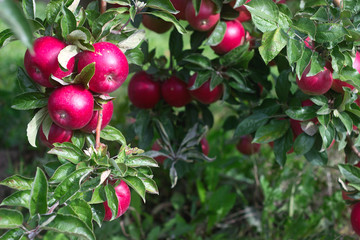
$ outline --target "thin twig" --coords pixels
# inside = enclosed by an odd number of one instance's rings
[[[103,116],[103,111],[101,108],[98,112],[98,119],[96,131],[96,143],[95,147],[97,151],[99,149],[101,144],[100,139],[100,135],[102,122]]]

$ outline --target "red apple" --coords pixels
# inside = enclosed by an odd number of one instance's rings
[[[244,135],[246,136],[242,136],[236,146],[236,147],[240,153],[247,155],[251,155],[260,151],[260,147],[261,145],[257,143],[252,143],[253,138],[249,135]]]
[[[207,138],[202,138],[200,142],[203,154],[207,156],[208,156],[209,152],[209,144],[207,140],[205,139]]]
[[[159,82],[153,80],[151,75],[147,74],[144,70],[135,74],[131,79],[128,86],[128,94],[129,98],[133,105],[139,108],[148,109],[154,108],[159,101],[161,97],[161,91]]]
[[[53,91],[49,97],[48,102],[48,109],[50,116],[55,124],[63,128],[72,130],[76,129],[80,129],[87,125],[91,119],[92,115],[93,115],[94,101],[92,94],[81,85],[69,85],[58,88]]]
[[[310,69],[310,63],[306,68],[302,75],[300,79],[297,76],[296,81],[297,83],[299,88],[305,93],[311,95],[321,95],[325,93],[331,88],[332,82],[333,81],[331,72],[326,68],[324,66],[324,70],[313,76],[305,76],[309,73]]]
[[[71,58],[67,65],[67,71],[64,71],[60,68],[58,60],[58,56],[61,50],[67,46],[64,42],[54,37],[49,36],[45,36],[39,38],[34,41],[33,47],[33,51],[32,55],[28,49],[26,52],[24,58],[24,65],[27,72],[32,79],[37,83],[45,87],[54,87],[49,80],[51,74],[60,79],[71,74],[73,70],[75,61],[74,58]]]
[[[109,93],[114,91],[120,87],[126,79],[128,75],[129,69],[128,63],[126,58],[122,51],[114,44],[107,42],[98,42],[93,45],[95,49],[95,52],[87,51],[82,52],[78,56],[78,70],[79,72],[85,67],[89,64],[95,62],[95,74],[91,79],[89,83],[89,89],[97,93]]]
[[[172,24],[171,22],[167,22],[163,20],[162,19],[148,14],[144,14],[142,18],[142,24],[147,28],[159,34],[167,32],[172,26]]]
[[[40,126],[39,131],[39,137],[42,143],[46,146],[50,148],[54,148],[53,144],[56,143],[71,142],[71,138],[73,133],[71,130],[67,130],[56,125],[57,124],[52,123],[48,136],[48,138],[47,139],[43,131],[42,125]]]
[[[158,140],[156,140],[152,146],[152,148],[151,149],[155,151],[160,151],[162,149],[158,142]],[[163,164],[163,162],[168,158],[164,156],[159,156],[154,158],[159,164]]]
[[[311,37],[307,37],[304,41],[306,47],[312,50],[316,49],[315,48],[315,43],[309,38]]]
[[[175,76],[172,76],[163,83],[161,87],[161,91],[163,99],[171,106],[177,107],[181,107],[191,102],[192,99],[190,94],[187,88],[187,84],[186,83]]]
[[[356,69],[360,74],[360,52],[357,51],[356,54],[356,56],[353,62],[353,68]]]
[[[179,11],[180,12],[176,14],[175,17],[180,20],[186,20],[185,13],[186,7],[189,0],[170,0],[173,5],[175,9]]]
[[[115,219],[118,218],[126,212],[130,205],[131,199],[131,194],[130,190],[128,186],[125,182],[121,180],[119,184],[115,187],[114,187],[116,195],[118,199],[118,212],[115,218]],[[110,221],[112,217],[112,213],[111,210],[108,205],[107,201],[106,200],[103,204],[105,209],[105,214],[104,221]]]
[[[235,20],[231,20],[233,21],[226,21],[226,30],[224,36],[222,40],[219,44],[215,46],[211,46],[211,47],[217,54],[221,55],[229,52],[233,49],[241,45],[245,42],[245,31],[242,25],[239,21]]]
[[[210,104],[215,102],[220,99],[223,93],[223,85],[221,84],[217,86],[211,91],[210,90],[210,79],[207,81],[202,85],[198,88],[193,90],[189,90],[191,96],[198,101],[204,104]],[[188,88],[189,89],[194,85],[197,75],[198,74],[195,74],[189,79]]]
[[[303,133],[303,131],[301,127],[301,123],[302,121],[291,119],[290,120],[290,125],[293,132],[294,138],[295,138],[302,133]]]
[[[351,223],[352,227],[356,234],[360,236],[360,201],[353,206],[351,214]]]
[[[193,28],[198,31],[202,31],[202,32],[211,30],[217,23],[218,22],[220,18],[220,14],[215,12],[216,11],[216,7],[214,3],[210,0],[202,0],[201,3],[199,12],[196,16],[196,14],[192,1],[188,1],[185,13],[186,19]]]
[[[103,104],[103,110],[102,115],[103,113],[101,128],[101,130],[105,128],[110,122],[113,114],[113,103],[114,102],[110,101],[105,104]],[[92,117],[90,121],[86,126],[81,129],[82,131],[90,133],[94,133],[96,129],[99,115],[99,111],[93,111],[93,113]]]

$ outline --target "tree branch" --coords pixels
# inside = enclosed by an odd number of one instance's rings
[[[100,139],[101,128],[103,115],[103,109],[100,109],[98,112],[98,119],[96,131],[96,143],[95,147],[97,151],[99,149],[101,144]]]
[[[360,151],[355,147],[351,138],[348,134],[346,138],[347,140],[347,142],[350,146],[352,150],[357,156],[358,157],[360,158]]]

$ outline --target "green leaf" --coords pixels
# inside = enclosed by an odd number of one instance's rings
[[[291,86],[291,82],[289,80],[289,71],[282,71],[276,81],[275,90],[278,97],[280,101],[285,102],[289,99],[288,98]]]
[[[31,146],[36,147],[36,137],[39,129],[42,122],[46,116],[48,112],[47,109],[47,107],[43,107],[45,108],[40,109],[34,116],[27,126],[27,137],[29,142]]]
[[[18,240],[22,239],[23,235],[24,237],[25,231],[26,230],[19,228],[17,229],[12,229],[8,231],[1,236],[0,235],[0,239],[5,240]]]
[[[277,27],[277,23],[279,16],[279,10],[274,2],[266,0],[253,0],[246,4],[245,6],[247,9],[251,14],[252,20],[257,28],[262,32],[266,32],[275,30],[278,26]]]
[[[98,41],[103,38],[110,34],[110,31],[120,24],[125,21],[126,18],[128,18],[128,15],[123,15],[118,13],[114,11],[108,11],[100,15],[92,24],[92,33],[97,42]]]
[[[14,40],[14,35],[12,31],[10,30],[12,29],[5,29],[4,31],[0,32],[0,48],[4,47],[5,46],[10,43],[10,42]]]
[[[175,59],[177,59],[182,55],[183,51],[183,46],[184,44],[183,39],[180,33],[175,29],[173,29],[170,34],[169,47],[169,48],[171,55],[175,57]]]
[[[315,41],[319,43],[326,43],[331,42],[335,44],[339,43],[340,42],[344,39],[344,36],[348,34],[345,28],[339,24],[325,23],[323,24],[318,24],[317,27],[316,36]]]
[[[125,54],[129,64],[134,64],[140,66],[142,66],[144,61],[144,55],[142,51],[140,49],[136,48],[134,49],[127,50]]]
[[[343,177],[351,183],[358,184],[360,184],[360,170],[359,168],[354,166],[350,164],[339,164],[338,167]]]
[[[109,125],[108,124],[101,132],[101,138],[102,138],[108,141],[116,141],[123,145],[124,147],[126,144],[126,140],[122,133],[117,129]]]
[[[249,51],[249,44],[247,41],[246,43],[232,50],[226,54],[220,57],[220,64],[224,66],[236,66],[240,64],[243,68],[247,68],[248,62],[252,59],[254,55],[254,51]]]
[[[345,112],[341,112],[340,114],[339,112],[339,117],[342,123],[343,123],[347,130],[347,133],[350,134],[352,132],[353,128],[353,122],[350,116]]]
[[[107,203],[108,205],[111,210],[112,214],[112,220],[115,219],[118,213],[118,209],[119,203],[118,198],[115,191],[114,187],[111,185],[109,184],[104,187]]]
[[[23,0],[22,3],[23,11],[28,19],[35,19],[36,15],[36,5],[35,0]]]
[[[243,73],[237,69],[235,68],[229,68],[231,69],[227,69],[226,74],[227,75],[235,80],[236,81],[230,81],[230,86],[240,92],[249,93],[256,93],[256,91],[248,86],[247,81]]]
[[[84,178],[88,176],[88,174],[92,172],[94,170],[91,168],[82,168],[77,170],[71,174],[64,180],[58,185],[54,191],[54,193],[53,197],[61,202],[59,203],[62,204],[75,194],[80,190],[80,183]]]
[[[11,176],[1,181],[0,184],[17,190],[31,190],[32,188],[32,184],[34,180],[30,178],[23,177],[18,175],[13,175],[15,176]]]
[[[219,21],[215,28],[212,32],[209,38],[208,39],[207,44],[211,46],[215,46],[219,44],[223,40],[226,30],[227,26],[225,22],[221,21]]]
[[[235,137],[239,137],[245,135],[247,135],[254,132],[259,128],[265,124],[266,124],[269,119],[269,116],[265,114],[261,113],[254,113],[240,122],[235,131],[234,136]]]
[[[313,21],[312,22],[309,18],[303,17],[304,18],[299,18],[299,20],[294,22],[294,23],[293,27],[297,30],[304,33],[308,35],[313,39],[315,38],[316,31],[316,27]]]
[[[195,54],[190,54],[183,58],[183,61],[194,64],[195,65],[199,67],[204,70],[212,70],[211,65],[210,59],[205,56],[201,54],[193,53]]]
[[[293,133],[291,129],[289,129],[284,136],[274,141],[274,152],[276,160],[276,161],[279,165],[283,167],[285,165],[287,157],[286,156],[288,151],[291,149],[293,141]]]
[[[173,7],[172,3],[168,0],[148,0],[146,6],[149,7],[153,8],[158,9],[164,10],[173,14],[175,14],[179,12]]]
[[[146,177],[140,177],[140,179],[143,183],[145,187],[146,191],[147,192],[152,194],[156,194],[159,195],[159,191],[156,183],[153,179]]]
[[[303,155],[310,151],[312,148],[315,142],[315,137],[307,135],[306,133],[302,133],[295,139],[294,146],[294,152],[299,155]]]
[[[45,230],[60,232],[58,233],[63,233],[70,236],[74,236],[89,240],[94,240],[96,239],[94,234],[92,230],[81,220],[77,217],[69,215],[65,215],[59,214],[56,215],[52,214],[53,215],[49,215],[41,216],[40,220],[43,222],[47,221],[55,216],[55,218],[46,225],[41,228]]]
[[[76,75],[73,81],[74,84],[80,84],[84,86],[84,87],[88,89],[89,87],[89,83],[92,77],[94,76],[95,72],[95,62],[92,62],[83,68],[80,73]]]
[[[55,147],[51,149],[48,153],[51,154],[57,155],[57,156],[65,159],[75,164],[77,164],[82,161],[87,159],[88,158],[82,150],[73,144],[69,142],[66,142],[62,143],[55,143],[54,145]]]
[[[23,68],[19,67],[17,73],[17,77],[20,87],[23,92],[36,92],[39,90],[36,85],[27,74]]]
[[[76,170],[76,165],[75,165],[71,163],[67,163],[63,165],[62,165],[58,168],[56,170],[52,176],[49,180],[50,183],[59,183],[66,179],[70,174]]]
[[[97,204],[91,205],[92,214],[93,216],[93,220],[101,227],[103,220],[105,216],[105,211],[103,203],[99,203],[101,204]]]
[[[23,14],[21,10],[18,6],[15,1],[11,0],[4,0],[0,1],[0,17],[11,29],[15,35],[28,49],[32,49],[33,38],[32,29],[32,28],[25,16]]]
[[[5,205],[8,206],[12,206],[16,207],[20,206],[22,207],[29,208],[30,196],[30,190],[26,190],[22,191],[19,191],[15,192],[9,196],[7,197],[1,202],[1,206]]]
[[[38,92],[27,92],[16,97],[14,100],[12,107],[13,108],[17,110],[27,110],[41,108],[47,106],[48,99],[47,98],[45,95],[45,94]]]
[[[33,216],[36,214],[45,214],[47,211],[47,202],[48,188],[48,184],[47,179],[44,172],[39,168],[37,168],[37,170],[34,181],[31,191],[30,200],[29,211],[31,216]]]
[[[296,74],[298,78],[302,78],[301,77],[305,69],[309,64],[311,59],[312,53],[312,51],[310,49],[306,48],[305,49],[303,45],[302,47],[302,55],[298,62],[297,60],[296,69]]]
[[[259,48],[260,55],[261,55],[265,63],[268,64],[271,60],[275,58],[286,45],[288,40],[286,35],[285,34],[282,29],[278,28],[277,29],[271,32],[265,32],[262,37],[262,44]]]
[[[144,202],[146,201],[145,198],[146,189],[145,186],[141,180],[137,177],[132,176],[128,176],[122,179],[130,186],[130,187],[136,191],[143,200]]]
[[[188,32],[185,29],[172,14],[167,13],[169,12],[159,11],[152,11],[151,14],[164,20],[165,21],[173,23],[175,27],[179,33],[184,34]]]
[[[10,209],[0,208],[0,229],[9,229],[18,228],[22,226],[23,220],[23,216],[20,211]]]
[[[129,156],[131,157],[127,158],[126,163],[125,161],[126,166],[131,167],[147,167],[145,166],[152,167],[158,167],[158,165],[157,161],[150,157],[138,155],[134,156]]]
[[[76,29],[76,19],[74,15],[67,7],[63,6],[62,11],[63,15],[60,22],[62,33],[63,38],[66,39],[67,35],[69,34]]]
[[[285,112],[290,118],[301,121],[308,120],[315,118],[317,116],[315,108],[310,106],[311,107],[292,107],[285,111]]]
[[[86,134],[79,131],[74,131],[72,136],[71,141],[74,145],[81,149],[83,149],[83,148],[85,144],[85,136]]]
[[[320,125],[319,128],[319,132],[322,138],[323,144],[322,149],[327,149],[332,143],[332,142],[335,138],[335,128],[331,125],[330,125],[327,127]]]
[[[290,126],[289,121],[283,120],[271,120],[269,124],[262,126],[256,131],[255,136],[253,142],[258,143],[268,143],[282,137],[286,132]]]
[[[327,164],[327,154],[324,150],[324,152],[320,152],[316,149],[312,148],[309,152],[304,155],[307,160],[307,161],[316,166],[322,166]]]
[[[47,4],[46,11],[46,18],[48,23],[50,24],[54,23],[57,17],[61,11],[63,4],[63,0],[49,0],[51,1]]]
[[[93,229],[92,220],[92,210],[90,206],[87,202],[82,199],[75,199],[70,202],[68,206],[70,206],[79,219],[86,223],[89,228],[92,229]]]
[[[106,197],[104,189],[104,187],[105,186],[102,185],[98,186],[98,187],[94,189],[92,197],[90,202],[89,203],[89,204],[93,204],[104,203],[102,202],[106,201]]]
[[[302,48],[301,43],[296,39],[290,38],[288,39],[287,50],[287,58],[288,60],[290,65],[294,64],[296,62],[300,59],[302,51],[301,52]]]
[[[67,65],[70,59],[76,56],[80,51],[80,50],[77,46],[73,45],[68,45],[60,51],[57,58],[59,63],[62,68],[67,70]]]

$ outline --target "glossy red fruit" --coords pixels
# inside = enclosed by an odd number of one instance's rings
[[[201,2],[200,9],[198,15],[196,15],[193,5],[192,1],[188,1],[185,12],[186,19],[193,28],[198,31],[202,31],[202,32],[211,30],[216,25],[220,18],[220,14],[215,12],[216,11],[216,7],[214,3],[210,0],[202,0]]]
[[[353,206],[351,214],[351,223],[352,227],[356,234],[360,236],[360,201]]]
[[[152,146],[152,148],[151,149],[155,151],[160,151],[162,149],[158,142],[158,140],[156,140]],[[159,164],[163,164],[163,162],[168,158],[164,156],[159,156],[154,158]]]
[[[309,73],[310,69],[310,63],[306,68],[301,77],[301,79],[300,80],[297,76],[296,81],[297,83],[299,88],[305,93],[311,95],[321,95],[327,92],[331,87],[333,80],[331,72],[326,68],[324,66],[324,70],[313,76],[305,76]]]
[[[331,89],[339,93],[344,93],[343,87],[347,87],[351,89],[352,91],[355,87],[354,86],[350,84],[345,82],[338,79],[333,79],[333,83],[332,84]]]
[[[115,218],[114,219],[118,218],[126,212],[130,205],[131,199],[131,194],[130,190],[128,186],[125,182],[121,180],[119,184],[115,187],[114,187],[116,195],[118,199],[118,212]],[[107,203],[107,201],[106,200],[103,204],[105,209],[105,214],[104,221],[110,221],[112,217],[112,213]]]
[[[191,96],[198,101],[204,104],[210,104],[215,102],[221,98],[223,93],[223,85],[221,84],[217,86],[211,91],[210,90],[210,79],[203,84],[203,85],[198,88],[194,90],[189,90]],[[188,88],[189,89],[194,85],[197,75],[198,74],[195,74],[189,79]]]
[[[180,12],[176,14],[175,17],[180,20],[186,20],[186,18],[185,14],[187,3],[190,1],[186,0],[170,0],[173,5],[175,9],[179,11]]]
[[[353,68],[356,69],[360,74],[360,52],[357,51],[356,54],[353,64]]]
[[[202,138],[200,142],[203,154],[207,156],[208,156],[209,152],[209,144],[207,140],[205,139],[207,138]]]
[[[60,68],[58,60],[58,56],[61,50],[67,46],[64,42],[54,37],[49,36],[45,36],[39,38],[34,41],[33,46],[33,53],[32,55],[28,49],[26,52],[24,58],[24,66],[26,71],[33,80],[37,83],[45,87],[54,87],[49,80],[51,74],[58,78],[62,78],[71,74],[74,68],[75,59],[71,58],[67,65],[68,71],[64,71]]]
[[[97,93],[109,93],[114,91],[120,87],[126,79],[128,75],[129,69],[128,63],[126,58],[122,51],[114,44],[107,42],[98,42],[93,45],[95,50],[94,52],[88,51],[81,52],[78,56],[78,70],[79,72],[85,67],[89,64],[95,62],[95,74],[91,79],[89,83],[89,89]]]
[[[139,108],[145,109],[149,109],[154,108],[161,98],[161,94],[160,83],[153,80],[151,75],[147,74],[144,70],[135,74],[131,79],[128,86],[128,94],[129,98],[133,105]]]
[[[168,79],[162,84],[161,89],[162,96],[166,103],[168,103],[170,106],[179,107],[185,106],[186,104],[190,103],[192,99],[190,94],[187,88],[187,84],[183,81],[175,76],[173,76]]]
[[[172,23],[171,22],[167,22],[163,20],[162,19],[148,14],[144,14],[142,18],[142,24],[147,28],[157,33],[161,34],[166,32],[172,27]]]
[[[312,50],[316,49],[315,48],[315,44],[311,39],[310,37],[307,37],[304,42],[306,47],[307,47]]]
[[[295,138],[302,133],[303,133],[303,131],[301,127],[301,123],[302,121],[291,119],[290,120],[290,125],[293,132],[294,138]]]
[[[257,143],[252,143],[253,138],[249,135],[244,135],[246,136],[242,136],[236,146],[237,150],[243,154],[247,155],[251,155],[260,151],[260,147],[261,145]]]
[[[103,113],[101,128],[101,130],[105,128],[110,122],[113,114],[113,103],[114,102],[110,101],[105,104],[103,104],[103,110],[102,115]],[[90,133],[94,133],[96,131],[98,120],[99,115],[99,111],[93,111],[93,113],[92,117],[90,121],[86,126],[81,129],[82,131]]]
[[[42,143],[46,146],[50,148],[52,148],[55,146],[52,144],[56,143],[71,142],[71,138],[73,133],[71,130],[67,130],[56,125],[57,124],[52,123],[48,136],[48,138],[47,139],[43,131],[42,125],[40,126],[39,131],[39,137]]]
[[[249,49],[251,49],[255,48],[256,44],[256,39],[252,36],[251,36],[249,32],[246,32],[245,37],[245,41],[248,42],[249,42]]]
[[[239,21],[235,20],[231,20],[233,21],[226,21],[226,30],[224,36],[222,40],[219,44],[215,46],[211,46],[211,47],[217,54],[221,55],[229,52],[233,49],[241,45],[245,42],[245,31],[242,25]]]
[[[80,129],[87,125],[91,119],[92,115],[93,115],[94,101],[92,94],[81,85],[69,85],[58,88],[53,91],[49,97],[48,102],[48,109],[50,116],[54,122],[54,123],[63,128],[72,130],[76,129]]]
[[[243,6],[241,6],[237,8],[234,9],[237,10],[239,13],[239,17],[238,15],[237,20],[241,22],[245,22],[251,20],[251,13],[247,10],[245,6],[241,5]],[[237,1],[234,1],[230,2],[230,4],[233,8],[234,6],[236,2]],[[244,3],[247,3],[251,1],[252,0],[248,0]]]

